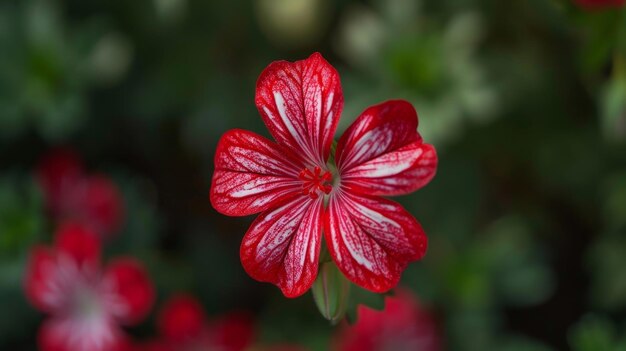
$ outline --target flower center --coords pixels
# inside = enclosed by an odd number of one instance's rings
[[[322,171],[321,167],[315,166],[313,170],[306,168],[301,171],[298,177],[303,183],[302,186],[302,194],[309,195],[312,199],[316,199],[319,195],[320,190],[325,194],[329,194],[332,189],[331,181],[332,183],[332,173],[326,170]]]
[[[74,298],[74,311],[77,315],[87,319],[96,318],[100,317],[103,313],[100,299],[98,293],[91,287],[79,287],[75,293]]]

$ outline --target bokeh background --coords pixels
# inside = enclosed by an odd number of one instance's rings
[[[44,317],[27,303],[22,286],[25,263],[32,245],[51,242],[56,223],[48,215],[35,171],[42,157],[59,146],[75,150],[83,159],[87,170],[110,178],[122,193],[124,219],[119,231],[106,245],[106,256],[131,255],[145,263],[159,294],[154,312],[170,294],[183,290],[197,297],[210,317],[241,309],[253,314],[258,343],[292,343],[314,350],[327,350],[338,330],[320,316],[309,293],[297,299],[285,299],[276,287],[250,280],[239,264],[239,242],[253,218],[229,218],[214,212],[208,200],[216,140],[229,128],[244,128],[268,136],[254,105],[255,80],[270,61],[302,59],[319,50],[340,72],[346,102],[338,134],[366,107],[393,97],[407,99],[418,109],[422,137],[437,147],[440,162],[437,175],[428,187],[398,200],[421,222],[430,238],[428,256],[406,269],[401,285],[411,290],[433,315],[446,350],[561,350],[594,351],[626,349],[626,18],[619,1],[495,0],[254,0],[205,1],[201,0],[4,0],[0,2],[0,350],[35,350],[37,330]],[[127,331],[139,341],[155,334],[153,311],[145,322]]]

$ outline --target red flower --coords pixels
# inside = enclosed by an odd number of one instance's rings
[[[78,158],[71,150],[61,149],[52,152],[44,157],[40,163],[37,172],[37,178],[43,191],[47,206],[51,214],[60,222],[68,219],[79,222],[102,235],[108,235],[114,233],[120,226],[123,215],[122,197],[114,183],[102,175],[86,175]]]
[[[203,350],[242,351],[251,345],[254,334],[252,320],[247,314],[239,313],[233,313],[212,321],[208,321],[199,302],[190,296],[181,294],[170,299],[165,305],[158,318],[158,329],[162,337],[145,345],[141,349],[147,351],[180,351]]]
[[[307,59],[293,63],[278,61],[266,68],[257,82],[256,105],[275,142],[245,130],[230,130],[218,143],[210,198],[215,209],[226,215],[243,216],[261,212],[244,237],[240,251],[243,267],[253,278],[278,285],[286,297],[298,297],[310,288],[318,273],[318,260],[323,233],[329,252],[341,271],[356,284],[376,292],[383,292],[395,287],[407,263],[420,259],[426,251],[427,239],[419,223],[400,205],[378,196],[408,194],[426,185],[435,174],[437,159],[434,147],[424,143],[417,131],[417,114],[409,102],[398,100],[388,101],[365,110],[340,138],[330,163],[331,145],[343,105],[343,96],[337,71],[318,52]]]
[[[131,258],[117,259],[102,270],[100,264],[100,243],[97,237],[87,229],[75,223],[66,223],[57,231],[54,247],[36,247],[32,251],[25,279],[25,289],[27,297],[35,307],[51,316],[41,327],[38,341],[42,351],[98,351],[121,350],[127,346],[124,334],[119,325],[132,325],[138,323],[148,312],[153,302],[154,292],[152,285],[141,265]]]
[[[428,312],[423,309],[412,295],[408,291],[400,290],[395,297],[386,297],[384,311],[378,311],[362,305],[357,308],[358,318],[357,323],[352,326],[345,325],[336,338],[334,348],[339,351],[380,351],[384,350],[411,351],[415,350],[426,351],[441,351],[440,339],[433,319]]]

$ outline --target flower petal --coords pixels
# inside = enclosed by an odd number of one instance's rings
[[[250,276],[259,281],[268,282],[278,285],[286,297],[296,297],[307,291],[313,283],[317,274],[322,225],[323,203],[323,198],[312,199],[303,195],[287,203],[278,208],[262,213],[252,224],[243,240],[240,252],[243,267]]]
[[[184,294],[179,294],[169,299],[166,303],[159,315],[158,324],[160,334],[166,338],[176,341],[182,341],[191,338],[200,336],[205,324],[205,315],[201,304],[192,296]]]
[[[59,300],[60,296],[54,296],[51,298],[50,280],[53,275],[51,272],[56,269],[56,259],[54,255],[49,249],[42,247],[36,247],[32,249],[26,270],[24,283],[26,295],[31,304],[41,311],[47,312],[51,312],[59,308],[59,304],[55,302]]]
[[[138,345],[134,349],[134,351],[176,351],[178,345],[167,340],[161,338],[157,339],[151,340]]]
[[[301,193],[301,182],[296,178],[303,167],[294,155],[284,148],[254,133],[242,130],[230,130],[219,141],[215,158],[215,168],[210,195],[211,202],[214,208],[221,213],[233,216],[244,216],[264,211],[289,198]]]
[[[346,192],[338,192],[331,197],[324,221],[324,233],[329,251],[340,270],[352,281],[363,288],[376,292],[386,292],[398,283],[401,274],[409,262],[420,259],[425,253],[427,245],[427,238],[418,222],[397,203],[382,198],[357,196]]]
[[[41,161],[37,172],[37,177],[50,211],[56,220],[73,220],[81,222],[99,234],[111,234],[119,228],[123,215],[123,202],[117,186],[108,178],[100,175],[92,176],[85,176],[82,166],[75,153],[67,149],[60,149],[52,152]]]
[[[228,314],[221,316],[210,324],[211,338],[212,339],[208,348],[210,349],[234,351],[239,351],[248,350],[253,343],[255,334],[255,328],[253,320],[251,316],[244,312],[232,312]]]
[[[55,235],[55,247],[59,254],[65,254],[71,258],[80,265],[85,264],[95,266],[99,264],[101,249],[101,244],[99,239],[96,234],[81,224],[74,222],[66,222],[60,226]]]
[[[118,327],[108,320],[102,320],[94,321],[73,319],[70,317],[62,317],[48,320],[44,322],[39,331],[38,336],[39,349],[43,351],[113,351],[120,350],[124,342],[124,335]]]
[[[116,232],[122,223],[124,212],[123,199],[115,183],[105,176],[99,175],[86,177],[77,182],[67,195],[68,199],[67,205],[62,214],[68,218],[78,220],[96,232],[103,235],[109,235]]]
[[[372,195],[400,195],[410,193],[426,185],[435,176],[437,164],[437,155],[435,149],[432,145],[419,141],[384,154],[343,172],[341,176],[341,182],[343,186],[357,192]]]
[[[343,96],[338,73],[319,53],[315,53],[307,59],[295,62],[279,61],[274,62],[265,69],[260,76],[257,83],[255,100],[258,109],[271,134],[279,144],[287,146],[301,155],[309,162],[314,165],[323,166],[328,158],[332,141],[343,106]]]
[[[71,149],[59,148],[52,151],[45,155],[39,163],[36,173],[38,182],[43,192],[44,197],[48,207],[54,215],[57,215],[59,210],[63,206],[68,189],[72,188],[75,182],[81,178],[83,173],[83,168],[78,156]]]
[[[73,297],[70,293],[79,281],[85,279],[90,280],[97,277],[99,268],[100,244],[98,239],[95,235],[78,224],[72,223],[66,223],[59,228],[56,234],[54,248],[35,247],[31,253],[25,276],[25,292],[30,302],[40,310],[49,313],[64,312],[72,302]]]
[[[155,299],[155,293],[153,285],[146,272],[140,263],[131,258],[120,258],[109,264],[106,270],[103,283],[107,292],[112,296],[108,310],[122,323],[129,325],[135,324],[140,321],[146,316],[153,304]]]
[[[399,350],[413,350],[438,351],[442,349],[441,340],[436,323],[431,315],[408,290],[396,289],[393,296],[386,297],[384,310],[376,310],[363,305],[359,305],[357,311],[358,318],[356,323],[350,326],[345,324],[336,336],[334,349],[344,351],[378,350],[391,348]]]
[[[418,122],[416,112],[410,103],[400,100],[392,100],[371,107],[365,110],[347,130],[338,142],[336,157],[341,179],[342,186],[354,188],[358,191],[372,195],[396,195],[409,193],[427,184],[436,172],[437,158],[433,145],[423,144],[417,129]]]

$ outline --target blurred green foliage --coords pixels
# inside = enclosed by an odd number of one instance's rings
[[[254,105],[255,82],[262,69],[274,59],[296,60],[319,50],[340,72],[346,102],[339,133],[365,108],[389,98],[405,98],[414,104],[420,116],[420,134],[437,147],[440,163],[435,180],[420,192],[397,199],[421,222],[430,238],[428,256],[407,268],[401,284],[415,292],[435,314],[448,350],[556,350],[595,351],[624,349],[623,324],[626,320],[626,153],[626,12],[622,9],[586,9],[571,1],[423,0],[299,0],[295,1],[109,0],[8,0],[0,2],[0,312],[0,349],[34,349],[36,330],[42,318],[26,302],[20,289],[25,259],[32,244],[50,242],[53,229],[31,175],[38,157],[54,145],[70,145],[84,156],[89,166],[112,176],[125,198],[125,227],[107,245],[107,255],[133,255],[146,264],[159,291],[159,303],[178,290],[194,292],[211,316],[239,308],[255,313],[261,342],[296,342],[315,350],[326,350],[335,330],[319,316],[310,294],[295,300],[285,299],[275,287],[250,280],[239,264],[239,244],[252,218],[225,218],[212,210],[208,198],[215,144],[224,131],[238,127],[268,135]],[[383,298],[352,288],[351,317],[357,300],[381,308]],[[154,334],[154,316],[129,332],[140,340]]]
[[[569,336],[573,351],[621,351],[626,350],[626,339],[623,338],[624,333],[618,331],[616,327],[606,318],[598,315],[585,315],[582,319],[572,330]]]
[[[32,329],[25,326],[34,326],[36,319],[37,313],[26,304],[22,289],[22,280],[28,249],[45,238],[45,217],[41,195],[33,180],[29,177],[20,176],[19,172],[14,171],[5,173],[0,179],[0,307],[6,317],[0,319],[0,340],[9,340],[15,338],[32,338]]]

